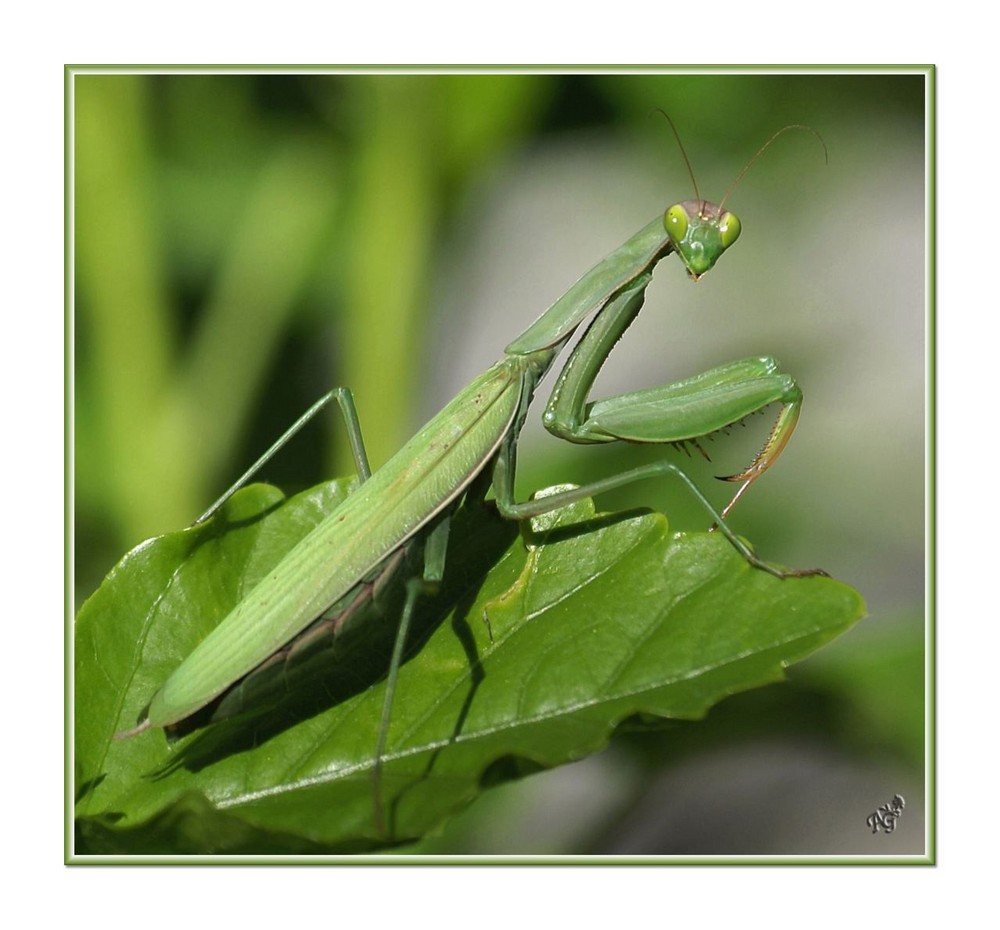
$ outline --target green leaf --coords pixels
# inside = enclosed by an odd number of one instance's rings
[[[625,718],[698,718],[724,696],[783,678],[783,667],[807,655],[852,625],[865,611],[859,594],[837,581],[819,577],[779,580],[748,565],[719,534],[671,534],[664,516],[647,512],[596,516],[588,500],[519,528],[479,504],[462,507],[453,523],[445,581],[437,595],[420,600],[395,696],[382,776],[389,837],[379,836],[374,826],[372,768],[397,608],[369,617],[326,666],[261,713],[206,726],[170,746],[158,730],[115,741],[114,734],[134,726],[148,700],[194,646],[289,548],[346,496],[348,482],[329,482],[286,501],[276,488],[257,484],[236,494],[210,523],[147,541],[125,556],[79,613],[75,633],[75,737],[78,853],[361,852],[418,838],[492,784],[581,758],[603,746]]]

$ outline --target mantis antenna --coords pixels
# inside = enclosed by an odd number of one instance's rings
[[[802,124],[789,124],[775,132],[757,151],[740,171],[728,189],[718,205],[720,216],[725,203],[752,166],[777,138],[789,130],[798,129],[809,132],[814,135],[823,147],[825,163],[828,163],[828,152],[826,144],[821,135],[810,126]],[[649,113],[660,112],[668,122],[677,142],[694,188],[695,198],[699,202],[704,203],[700,195],[694,172],[678,131],[671,117],[662,108],[655,108]]]
[[[799,129],[812,133],[823,147],[825,164],[828,163],[828,153],[826,144],[821,135],[812,127],[802,124],[790,124],[775,132],[760,148],[739,173],[726,192],[719,204],[720,212],[725,203],[751,167],[776,139],[788,130]]]
[[[660,112],[668,122],[673,132],[689,174],[694,190],[696,200],[700,202],[704,203],[700,195],[694,172],[678,131],[672,119],[665,111],[660,108],[655,108],[651,111],[650,116],[654,112]],[[745,173],[746,169],[742,172]]]

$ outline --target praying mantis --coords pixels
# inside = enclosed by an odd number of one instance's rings
[[[689,379],[590,402],[590,390],[605,359],[640,311],[656,265],[676,252],[693,281],[699,280],[738,239],[742,224],[724,205],[748,169],[782,132],[810,127],[795,125],[778,130],[753,156],[717,205],[701,198],[686,154],[680,145],[694,188],[694,199],[675,203],[595,266],[506,347],[500,360],[464,388],[381,468],[371,471],[350,389],[337,387],[314,404],[196,523],[205,522],[319,411],[336,402],[345,423],[359,482],[357,489],[297,544],[185,658],[150,699],[137,726],[116,735],[123,739],[156,728],[178,733],[322,634],[335,634],[371,600],[374,591],[392,581],[405,581],[405,596],[387,675],[373,768],[375,821],[380,834],[383,828],[380,775],[396,683],[416,602],[442,582],[451,516],[464,499],[484,496],[491,485],[498,512],[509,520],[526,520],[635,481],[669,475],[677,478],[701,504],[717,529],[752,567],[781,579],[826,574],[819,569],[785,570],[761,560],[729,526],[726,517],[745,492],[776,461],[794,431],[802,403],[801,389],[773,358],[750,358],[722,365]],[[514,484],[518,439],[538,385],[583,324],[590,321],[558,374],[541,419],[553,435],[574,443],[591,444],[623,441],[684,446],[732,425],[774,403],[781,406],[763,447],[743,471],[725,478],[738,486],[729,503],[719,511],[676,463],[659,460],[589,484],[523,502],[515,501]],[[412,577],[414,556],[424,564]]]

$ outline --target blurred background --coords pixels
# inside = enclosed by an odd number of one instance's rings
[[[726,203],[744,223],[740,242],[695,286],[672,257],[659,265],[644,311],[604,366],[596,397],[674,380],[741,356],[774,354],[805,391],[800,427],[778,465],[742,501],[731,522],[767,559],[801,567],[821,566],[865,595],[871,616],[819,654],[789,670],[789,682],[727,699],[700,722],[619,734],[607,750],[579,763],[489,792],[415,853],[909,854],[924,850],[926,437],[927,395],[925,76],[921,74],[231,74],[180,72],[157,74],[81,74],[73,83],[75,574],[80,604],[125,551],[145,538],[187,525],[313,401],[335,384],[353,387],[373,466],[380,464],[586,270],[672,203],[693,197],[691,182],[661,107],[676,121],[704,198],[719,200],[758,147],[786,123],[806,123],[824,136],[830,159],[809,132],[787,132],[760,158]],[[573,447],[545,435],[535,416],[521,439],[519,498],[553,482],[582,483],[664,453],[656,450]],[[332,415],[300,435],[260,476],[292,492],[352,468],[342,427]],[[709,444],[712,463],[690,461],[692,474],[721,507],[732,489],[711,477],[738,471],[758,448],[772,420],[760,416],[744,430]],[[676,529],[705,530],[706,517],[677,486],[646,483],[601,499],[603,510],[646,505],[666,512]],[[907,805],[893,835],[872,835],[864,819],[899,793]]]

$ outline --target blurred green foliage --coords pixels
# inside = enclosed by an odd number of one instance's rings
[[[178,72],[157,74],[77,74],[73,80],[74,433],[76,594],[79,603],[124,552],[144,538],[186,525],[315,398],[336,383],[353,387],[374,466],[385,460],[426,416],[487,363],[570,282],[671,202],[690,197],[690,184],[658,106],[677,122],[705,197],[718,198],[757,148],[786,123],[808,123],[823,134],[831,154],[827,168],[808,138],[784,139],[762,158],[728,204],[745,222],[740,246],[697,288],[672,280],[665,313],[651,307],[627,339],[654,354],[658,371],[624,361],[635,387],[671,379],[741,355],[775,353],[802,383],[806,397],[802,425],[781,464],[740,507],[737,528],[777,562],[823,566],[861,589],[874,616],[803,668],[835,708],[811,736],[866,761],[887,758],[923,783],[924,458],[924,75],[881,72],[866,74],[203,74]],[[262,477],[294,490],[351,468],[342,433],[332,427],[309,430]],[[544,457],[527,436],[521,496],[542,485],[607,472],[635,450],[561,450]],[[676,488],[641,488],[607,506],[654,505],[679,525],[703,523]],[[798,699],[793,685],[768,713],[773,735]],[[691,463],[700,483],[736,469]],[[899,697],[899,715],[886,715],[879,694]],[[479,333],[489,345],[484,359],[472,345]],[[536,278],[552,268],[562,285]]]

